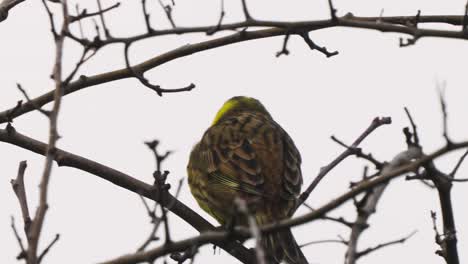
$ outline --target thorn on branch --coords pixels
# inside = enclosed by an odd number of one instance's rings
[[[322,53],[327,57],[331,57],[336,55],[340,53],[337,51],[329,52],[326,47],[321,47],[314,43],[309,36],[310,35],[306,32],[304,32],[299,34],[304,40],[311,50],[316,50]]]
[[[282,49],[276,53],[276,57],[281,57],[279,56],[284,55],[286,56],[290,54],[289,50],[287,48],[288,43],[290,36],[290,34],[286,34],[284,38]]]

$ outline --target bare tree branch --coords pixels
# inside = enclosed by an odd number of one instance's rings
[[[291,22],[283,22],[254,20],[250,21],[221,25],[218,31],[225,30],[232,30],[249,27],[266,27],[267,29],[239,32],[232,35],[185,46],[165,53],[132,67],[137,72],[143,72],[172,60],[198,52],[248,40],[291,34],[297,34],[337,26],[336,22],[326,20]],[[338,26],[373,29],[388,32],[396,32],[424,37],[436,37],[468,39],[468,36],[458,31],[450,31],[426,29],[416,29],[405,26],[408,21],[413,21],[416,16],[376,17],[359,17],[348,15],[339,18]],[[95,48],[114,43],[128,43],[147,38],[164,35],[173,34],[199,33],[212,31],[213,25],[204,27],[179,27],[172,29],[162,30],[126,38],[109,38],[105,40],[95,39],[96,43],[75,37],[68,32],[68,36],[86,46]],[[88,77],[83,76],[63,89],[65,94],[69,94],[90,86],[126,78],[134,77],[128,68],[123,69]],[[464,16],[419,16],[419,23],[445,23],[455,25],[462,25]],[[4,123],[25,113],[35,110],[34,106],[29,102],[20,106],[13,112],[9,109],[0,113],[0,123]],[[41,106],[53,100],[53,92],[49,92],[33,100],[37,106]]]
[[[468,148],[468,142],[453,143],[451,146],[445,146],[432,153],[394,170],[382,174],[355,186],[354,188],[314,211],[297,217],[261,227],[262,233],[271,232],[283,228],[295,226],[321,218],[329,212],[338,207],[353,197],[402,175],[402,174],[414,171],[427,162],[447,153],[459,149]],[[155,200],[157,195],[151,186],[135,179],[127,175],[92,161],[58,149],[56,149],[55,159],[60,166],[65,166],[77,168],[90,173],[107,180],[126,189],[142,195],[150,199]],[[32,151],[39,154],[44,155],[46,147],[44,143],[31,139],[20,134],[11,127],[8,129],[0,129],[0,141],[7,142]],[[174,205],[169,209],[174,213],[179,216],[194,227],[201,232],[215,229],[208,222],[168,194],[168,202]],[[251,253],[236,242],[220,242],[216,241],[212,242],[225,249],[231,254],[245,263],[252,263],[253,261]],[[166,252],[173,247],[162,249],[158,249],[157,252]],[[250,231],[239,233],[249,237]],[[187,247],[183,247],[175,251],[182,251]],[[217,238],[221,239],[218,235]]]
[[[391,118],[387,117],[379,118],[378,117],[373,120],[368,128],[354,141],[352,145],[348,148],[329,164],[321,168],[319,173],[313,181],[308,187],[300,196],[298,199],[298,207],[304,202],[322,179],[337,165],[342,161],[353,154],[352,148],[356,148],[364,139],[376,129],[381,126],[391,123]]]
[[[388,181],[372,189],[369,189],[369,191],[362,202],[358,207],[358,215],[354,223],[350,236],[348,246],[345,257],[345,264],[354,264],[360,256],[357,249],[358,241],[367,224],[369,217],[376,211],[376,207],[383,193],[390,181]],[[384,175],[398,169],[406,164],[411,164],[412,160],[422,157],[422,153],[420,147],[410,146],[407,150],[395,156],[391,162],[383,168],[381,174]]]
[[[404,243],[414,235],[418,232],[417,231],[413,231],[413,232],[406,236],[402,238],[395,240],[394,240],[379,244],[373,247],[370,247],[364,250],[357,253],[357,258],[359,258],[369,254],[383,248],[397,244],[401,244]]]
[[[25,1],[26,0],[3,0],[0,4],[0,22],[6,20],[9,14],[10,9],[14,8],[17,5]]]
[[[96,0],[97,2],[99,11],[97,15],[99,16],[104,32],[105,36],[107,39],[111,38],[111,36],[105,20],[104,15],[105,12],[103,8],[102,7],[101,0]]]
[[[460,158],[453,170],[448,174],[448,175],[452,182],[453,181],[460,182],[464,182],[468,181],[468,179],[467,178],[463,179],[459,179],[455,178],[455,176],[459,168],[468,154],[468,151],[466,151]]]
[[[220,16],[217,25],[211,29],[206,32],[207,35],[212,35],[218,31],[219,31],[223,21],[225,14],[226,14],[224,8],[224,0],[221,0],[221,8],[220,6],[221,11],[220,12]]]
[[[145,197],[154,201],[158,201],[159,194],[152,186],[121,172],[93,161],[65,151],[56,148],[54,158],[58,165],[75,168],[88,172],[123,188]],[[200,232],[212,230],[216,230],[216,228],[188,207],[168,193],[166,200],[168,209],[188,223]],[[47,147],[46,144],[23,135],[18,132],[11,126],[6,129],[0,129],[0,141],[10,143],[38,154],[45,155]],[[244,263],[253,263],[254,256],[251,252],[236,241],[224,241],[214,243],[224,249],[232,255]]]
[[[32,264],[39,263],[40,261],[48,251],[48,249],[38,257],[38,244],[46,214],[48,207],[48,187],[52,171],[52,167],[55,157],[56,143],[59,137],[58,135],[57,128],[58,116],[61,104],[61,99],[63,94],[62,71],[63,44],[65,39],[65,33],[68,29],[69,21],[67,1],[65,0],[62,3],[63,22],[60,34],[57,34],[52,18],[52,14],[49,13],[49,16],[56,47],[55,62],[52,76],[55,82],[54,99],[54,104],[49,116],[49,139],[45,153],[45,163],[40,185],[39,204],[29,230],[28,231],[28,250],[27,263]],[[45,0],[42,0],[47,12],[51,12],[49,11]]]
[[[168,20],[173,28],[177,28],[172,15],[172,7],[169,5],[164,5],[162,1],[163,0],[158,0],[159,3],[161,7],[164,11]]]
[[[58,241],[60,237],[60,234],[56,234],[56,235],[52,241],[49,244],[43,251],[39,256],[38,261],[38,263],[42,263],[41,262],[46,255],[50,250]]]
[[[20,252],[16,257],[18,260],[23,259],[26,257],[26,250],[20,235],[19,234],[16,228],[14,218],[15,217],[11,216],[11,227],[13,231],[15,237],[17,241],[20,248]]]
[[[93,12],[89,12],[85,9],[84,9],[80,12],[78,12],[79,9],[77,8],[77,15],[75,16],[70,15],[69,22],[71,24],[75,22],[79,22],[84,19],[89,18],[96,16],[100,16],[102,14],[110,11],[119,7],[120,7],[121,3],[119,2],[116,3],[110,6],[99,11]]]
[[[190,91],[195,88],[195,85],[192,83],[186,87],[175,89],[165,89],[158,85],[151,84],[143,75],[142,73],[138,72],[138,69],[131,66],[129,60],[129,50],[131,43],[127,43],[125,46],[124,51],[125,62],[128,70],[131,72],[133,77],[134,77],[141,82],[140,83],[154,91],[160,96],[162,96],[164,92],[165,93],[174,93],[181,92]]]
[[[18,199],[20,206],[24,223],[24,229],[26,234],[28,234],[31,223],[31,219],[29,211],[27,197],[25,189],[24,181],[24,177],[25,171],[27,167],[27,162],[25,161],[21,161],[19,165],[18,174],[16,179],[12,179],[11,182],[12,187]]]

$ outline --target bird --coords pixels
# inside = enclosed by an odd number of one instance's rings
[[[248,221],[237,212],[235,206],[236,199],[242,199],[248,204],[250,215],[254,217],[259,226],[273,223],[285,219],[291,218],[295,210],[303,181],[301,169],[301,156],[293,141],[286,131],[273,119],[271,115],[259,100],[245,96],[235,96],[225,102],[217,113],[210,127],[206,130],[201,139],[192,149],[187,167],[189,186],[192,194],[201,208],[213,217],[222,225],[227,225],[233,222],[242,226],[248,226]],[[267,256],[268,263],[304,264],[308,263],[289,228],[278,231],[264,235],[261,244]]]

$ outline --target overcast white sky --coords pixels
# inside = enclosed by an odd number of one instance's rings
[[[190,149],[209,125],[217,110],[226,99],[236,95],[247,95],[260,99],[280,124],[289,132],[302,154],[304,181],[308,185],[322,167],[343,150],[328,138],[333,134],[346,142],[351,142],[377,116],[391,116],[394,124],[379,129],[363,143],[364,150],[383,160],[388,160],[405,147],[401,129],[408,124],[402,108],[408,106],[418,124],[423,145],[428,152],[442,146],[441,117],[435,82],[446,80],[450,135],[456,140],[466,139],[468,132],[467,114],[466,63],[468,51],[468,41],[422,38],[414,47],[398,48],[398,35],[364,30],[335,28],[310,33],[313,40],[331,50],[338,50],[341,54],[328,59],[319,53],[310,51],[301,39],[293,36],[289,44],[290,56],[275,58],[274,54],[281,48],[283,38],[272,38],[241,43],[197,54],[171,62],[151,71],[147,76],[154,82],[169,88],[195,83],[198,87],[190,93],[168,94],[161,98],[134,80],[118,81],[91,88],[66,96],[60,116],[59,131],[63,138],[58,142],[61,148],[108,165],[149,183],[154,166],[152,156],[142,141],[158,138],[162,141],[161,148],[175,151],[163,166],[171,172],[169,181],[174,184],[186,175],[185,170]],[[45,260],[49,263],[93,263],[134,251],[148,235],[151,225],[138,196],[84,172],[67,168],[54,168],[50,189],[50,205],[42,238],[41,245],[51,240],[58,231],[62,238]],[[371,218],[371,227],[362,237],[361,249],[418,231],[406,244],[384,249],[362,259],[359,263],[442,263],[442,259],[433,253],[436,249],[429,210],[439,211],[438,194],[416,182],[406,182],[400,179],[392,183],[383,196],[376,215]],[[22,97],[15,87],[17,81],[34,97],[53,88],[50,78],[54,51],[47,18],[40,1],[26,1],[11,12],[9,18],[0,24],[0,56],[1,110],[11,107]],[[2,244],[1,263],[14,263],[19,249],[10,227],[10,215],[14,215],[21,230],[20,210],[9,182],[16,174],[19,160],[29,160],[26,181],[31,209],[35,209],[39,179],[44,158],[3,142],[0,146],[1,181],[0,240]],[[384,15],[414,15],[419,8],[423,14],[463,14],[465,1],[342,0],[334,2],[341,15],[349,11],[357,15],[377,16],[384,7]],[[329,14],[327,1],[248,0],[253,17],[262,19],[307,20],[326,18]],[[321,183],[307,202],[317,207],[347,190],[349,182],[360,177],[364,163],[353,158],[344,162]],[[176,0],[175,20],[178,25],[188,26],[216,24],[219,13],[219,0],[201,1]],[[106,18],[115,37],[141,33],[145,28],[138,1],[126,1]],[[203,34],[157,38],[132,46],[132,61],[138,62],[165,51],[207,38]],[[468,214],[465,209],[467,184],[454,186],[453,195],[461,261],[468,259]],[[299,242],[347,237],[349,230],[337,224],[318,222],[293,229]],[[82,70],[82,74],[95,74],[123,67],[122,46],[114,46],[104,50]],[[311,263],[342,263],[345,249],[341,244],[324,244],[306,247],[304,251]],[[15,120],[14,125],[18,131],[43,141],[47,139],[47,120],[39,113],[30,113]],[[213,256],[211,246],[204,246],[197,258],[198,263],[213,262],[238,263],[224,251]],[[170,220],[174,239],[181,239],[198,234],[195,230],[172,214]],[[240,1],[226,0],[226,22],[241,20]],[[185,183],[179,199],[214,223],[197,205]],[[149,1],[156,28],[169,26],[155,1]],[[69,70],[79,54],[76,46],[68,41],[65,51],[66,66]],[[436,162],[442,169],[451,170],[460,152]],[[348,205],[332,214],[353,220],[354,208]],[[82,6],[95,10],[96,1],[79,1]],[[467,176],[468,164],[460,168],[460,177]],[[94,30],[91,22],[85,27],[89,35]],[[104,0],[106,6],[115,2]]]

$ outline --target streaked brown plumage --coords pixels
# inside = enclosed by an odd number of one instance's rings
[[[243,218],[235,219],[233,202],[236,197],[242,198],[253,208],[252,213],[260,225],[291,217],[296,205],[296,198],[299,194],[302,185],[301,164],[301,157],[291,138],[272,118],[268,112],[258,100],[247,97],[234,97],[227,101],[219,111],[211,127],[207,129],[199,143],[196,144],[191,153],[188,167],[189,183],[192,193],[201,207],[223,225],[233,220],[238,224],[247,224]],[[263,240],[264,246],[271,259],[277,262],[284,261],[288,263],[308,263],[293,238],[290,229],[267,235]]]

